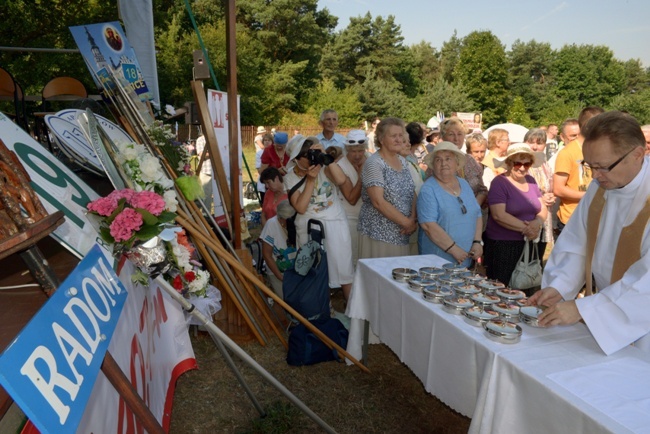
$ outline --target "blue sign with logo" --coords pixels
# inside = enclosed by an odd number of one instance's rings
[[[36,427],[43,433],[75,433],[81,418],[128,294],[100,247],[95,245],[80,263],[4,352],[0,357],[0,382]]]

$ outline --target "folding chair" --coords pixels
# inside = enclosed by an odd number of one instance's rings
[[[0,101],[13,101],[14,109],[14,113],[5,113],[10,117],[22,128],[26,131],[29,131],[27,120],[25,113],[25,108],[24,95],[21,87],[14,79],[12,75],[2,67],[0,67]]]
[[[47,83],[42,90],[41,107],[41,111],[33,113],[36,118],[35,127],[36,131],[39,136],[41,143],[47,146],[51,153],[54,151],[50,140],[49,133],[45,124],[44,119],[45,115],[50,114],[54,111],[53,107],[50,103],[58,101],[74,101],[88,97],[88,93],[84,85],[78,80],[74,78],[65,76],[54,78]]]

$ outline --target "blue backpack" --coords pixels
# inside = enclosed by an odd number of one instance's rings
[[[310,365],[322,362],[335,360],[341,361],[336,350],[328,348],[316,335],[307,329],[303,324],[300,324],[292,329],[289,338],[289,347],[286,360],[289,365],[296,366]],[[335,343],[344,349],[346,348],[349,334],[348,331],[338,319],[332,318],[326,318],[310,322],[331,339]]]

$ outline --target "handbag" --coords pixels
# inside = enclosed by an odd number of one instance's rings
[[[509,286],[514,289],[528,289],[539,286],[541,285],[542,273],[541,261],[539,259],[539,255],[537,243],[533,242],[533,249],[532,258],[529,254],[530,248],[529,244],[530,240],[526,240],[522,253],[512,274],[510,279]]]

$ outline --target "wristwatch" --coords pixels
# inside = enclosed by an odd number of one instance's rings
[[[472,244],[478,244],[482,246],[484,245],[483,241],[481,240],[473,240]]]

